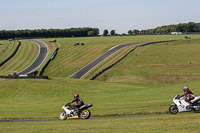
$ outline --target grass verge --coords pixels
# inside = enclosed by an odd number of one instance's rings
[[[0,131],[1,133],[24,132],[41,132],[45,133],[54,132],[58,133],[63,132],[82,132],[80,133],[91,132],[100,133],[104,132],[127,133],[127,132],[140,133],[147,133],[151,132],[158,133],[169,133],[167,132],[180,133],[178,132],[184,133],[188,132],[197,133],[200,131],[200,127],[199,126],[200,122],[198,116],[198,114],[182,114],[178,115],[167,115],[145,116],[140,116],[124,118],[91,119],[87,120],[76,120],[58,121],[54,121],[32,122],[27,122],[1,123],[0,126]],[[192,119],[192,123],[188,125],[188,118]]]

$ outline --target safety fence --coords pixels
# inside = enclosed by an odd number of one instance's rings
[[[90,80],[94,80],[96,78],[101,74],[111,68],[122,60],[132,52],[139,47],[141,47],[152,44],[161,43],[170,42],[177,41],[175,40],[167,40],[169,41],[164,41],[150,42],[140,45],[139,45],[135,47],[126,54],[121,58],[111,65],[103,69],[99,72],[90,78]]]
[[[42,76],[46,68],[50,62],[54,59],[56,55],[58,50],[60,49],[58,48],[56,48],[56,49],[49,60],[47,62],[43,67],[40,72],[39,75],[40,76]]]
[[[20,40],[14,52],[6,59],[2,62],[0,63],[0,67],[10,60],[17,52],[20,46],[21,46],[21,43]]]

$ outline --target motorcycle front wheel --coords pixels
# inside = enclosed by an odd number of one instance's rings
[[[80,115],[80,118],[83,119],[89,119],[91,114],[92,113],[88,110],[83,110]]]
[[[66,120],[67,118],[67,116],[65,112],[63,112],[65,111],[61,112],[59,116],[59,120]]]
[[[178,112],[178,107],[174,104],[170,106],[169,109],[170,114],[177,114]]]

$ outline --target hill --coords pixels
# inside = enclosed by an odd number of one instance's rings
[[[199,36],[192,36],[191,40],[184,39],[184,36],[135,36],[131,37],[80,38],[61,38],[57,39],[56,45],[60,48],[56,57],[50,64],[44,74],[49,76],[50,80],[36,79],[15,79],[11,80],[5,79],[0,79],[0,119],[57,119],[63,105],[72,100],[75,93],[79,93],[84,102],[92,102],[94,106],[90,109],[92,113],[92,117],[98,117],[98,119],[94,119],[83,121],[41,121],[17,123],[0,123],[0,132],[47,132],[80,131],[80,129],[84,132],[92,131],[93,132],[108,132],[112,131],[119,132],[158,132],[162,131],[171,132],[177,131],[186,132],[190,131],[195,132],[199,132],[199,122],[198,118],[199,114],[189,113],[174,115],[168,115],[168,108],[172,102],[172,98],[177,94],[182,93],[182,87],[188,85],[196,96],[200,95],[199,87],[200,85],[198,64],[199,52]],[[120,51],[101,64],[83,79],[79,80],[75,79],[69,79],[68,76],[115,45],[133,42],[144,42],[164,40],[171,40],[177,38],[177,42],[154,44],[137,49],[114,67],[93,81],[89,80],[90,74],[92,75],[119,58],[125,53],[129,51],[133,47],[128,47]],[[85,46],[74,46],[74,42],[84,42]],[[186,127],[181,126],[188,124],[188,119],[192,119],[195,124],[190,124]],[[111,116],[128,116],[128,118],[115,118],[111,119]],[[56,47],[54,43],[47,46],[52,47],[52,51]],[[51,39],[44,39],[43,41],[47,42]],[[26,58],[22,54],[21,58]],[[101,117],[110,117],[103,119]]]
[[[162,84],[183,83],[189,81],[198,80],[200,79],[199,62],[200,54],[199,56],[200,43],[200,39],[193,39],[191,40],[184,40],[168,43],[154,44],[143,47],[138,48],[132,53],[113,68],[99,77],[99,80],[107,81],[112,82],[131,82],[135,83],[154,84]]]
[[[58,38],[56,43],[59,48],[58,54],[57,55],[55,59],[47,68],[44,73],[44,75],[47,75],[51,77],[68,77],[70,76],[77,71],[87,64],[95,59],[104,53],[111,48],[117,45],[131,43],[149,42],[158,41],[169,40],[184,39],[184,36],[171,36],[167,35],[165,36],[134,36],[114,37],[100,37],[80,38]],[[75,44],[77,42],[81,42],[85,44],[86,45],[80,46],[74,46],[74,42]],[[132,47],[128,47],[123,49],[124,52],[129,50],[133,48]],[[91,75],[86,77],[86,78],[90,78],[94,75]],[[192,38],[195,38],[199,36],[197,36],[192,36]],[[118,58],[116,58],[112,60],[116,60]],[[111,58],[115,57],[116,56],[112,56]],[[119,51],[118,54],[120,53]]]
[[[0,68],[0,75],[5,75],[7,76],[10,72],[11,71],[16,71],[20,72],[21,71],[30,65],[34,60],[36,58],[39,51],[37,50],[38,46],[33,43],[31,43],[27,41],[22,41],[22,43],[18,50],[18,51],[14,57],[6,63]]]

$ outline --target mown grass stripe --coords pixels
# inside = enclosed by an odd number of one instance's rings
[[[0,45],[0,51],[1,49],[0,56],[1,54],[0,58],[0,62],[2,62],[10,56],[15,50],[17,46],[17,43],[16,46],[14,42],[10,44],[6,44]]]

